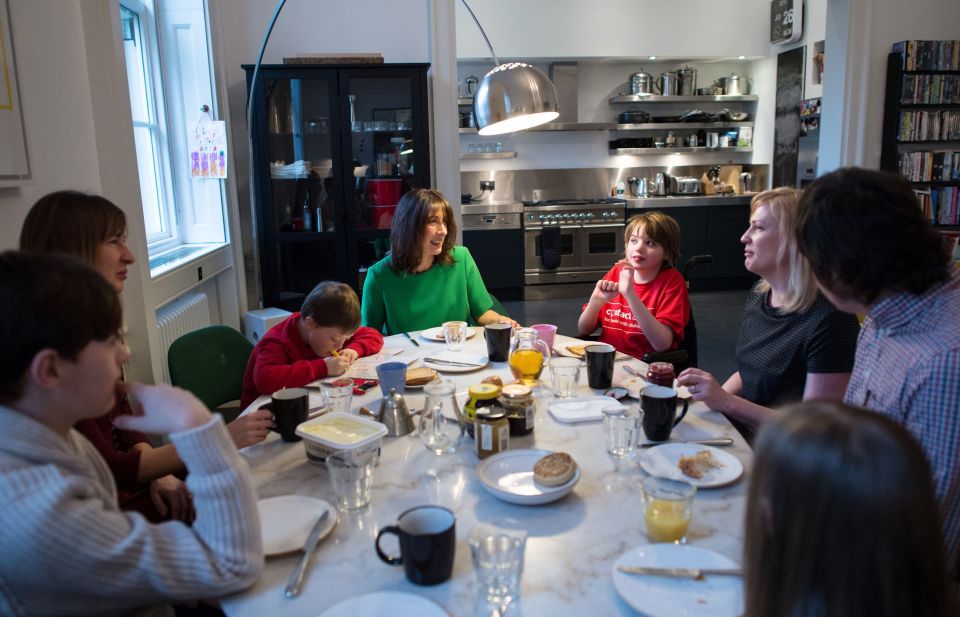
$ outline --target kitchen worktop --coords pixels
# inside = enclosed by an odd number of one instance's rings
[[[674,195],[657,197],[637,198],[627,198],[627,209],[654,208],[668,208],[702,206],[722,206],[748,204],[756,192],[737,195]]]

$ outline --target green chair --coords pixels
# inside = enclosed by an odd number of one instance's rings
[[[489,295],[493,302],[493,306],[490,308],[497,313],[504,316],[509,316],[503,304],[491,293]]]
[[[209,409],[224,412],[219,409],[226,403],[240,399],[243,388],[243,377],[253,346],[243,335],[228,326],[214,325],[191,332],[176,339],[168,350],[168,365],[172,384],[190,391],[202,401]],[[225,415],[235,415],[226,410]]]

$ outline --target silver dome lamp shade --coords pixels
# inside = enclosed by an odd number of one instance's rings
[[[559,116],[558,96],[555,88],[548,76],[534,66],[521,62],[500,63],[486,34],[466,0],[462,0],[486,42],[496,66],[483,77],[474,98],[474,112],[480,135],[497,135],[523,130],[552,121]]]

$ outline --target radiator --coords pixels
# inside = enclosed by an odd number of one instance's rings
[[[173,342],[183,335],[207,326],[211,325],[207,296],[202,293],[193,293],[164,306],[157,311],[157,328],[161,347],[163,382],[170,383],[170,377],[167,356],[168,351]]]

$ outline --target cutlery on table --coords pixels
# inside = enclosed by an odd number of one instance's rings
[[[742,570],[737,568],[676,568],[654,567],[632,566],[620,565],[617,570],[629,574],[635,574],[670,577],[689,578],[696,580],[702,580],[706,575],[742,576]]]
[[[306,567],[319,543],[321,534],[325,526],[325,522],[331,512],[326,509],[319,517],[312,529],[303,547],[303,554],[296,568],[290,578],[285,589],[285,596],[289,598],[295,597],[299,594]]]
[[[733,438],[714,438],[710,439],[679,441],[649,442],[637,444],[639,448],[644,448],[651,447],[668,443],[677,443],[701,445],[716,446],[728,446],[733,444]]]
[[[416,346],[419,347],[420,343],[416,340],[407,332],[403,332],[403,336],[404,336],[411,342]]]
[[[436,364],[450,366],[463,367],[482,368],[484,365],[472,363],[461,362],[455,361],[436,358],[424,358],[424,362],[428,362]]]
[[[645,380],[645,375],[643,375],[638,371],[632,367],[628,365],[623,365],[623,369],[627,373]]]

